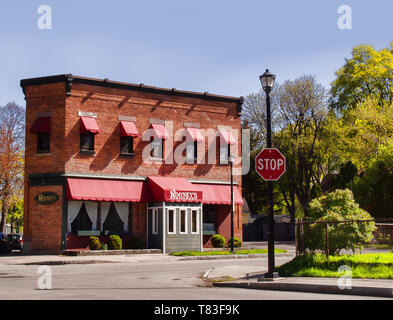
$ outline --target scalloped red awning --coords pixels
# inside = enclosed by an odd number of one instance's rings
[[[194,185],[198,186],[203,192],[203,199],[202,204],[220,204],[231,205],[231,185],[205,184],[198,184],[200,183]],[[239,190],[237,186],[233,186],[233,190],[234,200],[235,204],[243,204],[243,200]]]
[[[125,181],[113,180],[91,179],[71,178],[67,178],[66,200],[73,200],[98,201],[130,202],[149,202],[153,200],[150,191],[148,183],[143,181]]]

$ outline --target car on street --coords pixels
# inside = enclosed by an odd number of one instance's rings
[[[7,237],[4,233],[0,233],[0,253],[7,253],[9,249],[8,248],[8,242]]]
[[[12,233],[14,234],[7,234],[8,250],[8,252],[12,252],[12,250],[16,250],[23,251],[23,236],[20,234]]]

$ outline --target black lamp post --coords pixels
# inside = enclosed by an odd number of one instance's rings
[[[263,278],[278,278],[278,273],[274,272],[275,265],[274,260],[274,228],[273,193],[273,186],[272,181],[267,181],[267,192],[269,204],[268,227],[268,271]],[[270,73],[268,68],[265,73],[259,77],[263,88],[266,94],[266,107],[267,129],[267,148],[272,148],[271,129],[271,121],[270,98],[270,94],[273,88],[275,80],[275,75]]]
[[[234,204],[233,195],[233,162],[234,160],[232,155],[227,155],[229,156],[228,159],[230,166],[230,172],[231,190],[231,253],[234,253],[234,217],[233,202]]]

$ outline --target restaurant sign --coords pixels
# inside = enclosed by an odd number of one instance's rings
[[[38,193],[35,197],[35,200],[41,204],[51,204],[57,202],[59,199],[59,195],[53,192],[43,192],[39,194]]]
[[[192,202],[200,202],[202,199],[202,192],[200,191],[189,191],[191,192],[183,191],[177,191],[173,189],[168,192],[169,196],[167,194],[167,201],[173,201]]]

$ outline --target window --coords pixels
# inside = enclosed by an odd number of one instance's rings
[[[158,138],[157,138],[153,140],[151,144],[152,148],[151,152],[151,156],[155,158],[159,158],[163,159],[164,158],[163,149],[164,143],[164,139]]]
[[[38,133],[37,136],[37,153],[49,153],[50,151],[50,135],[47,133]]]
[[[89,217],[84,202],[81,207],[77,216],[71,224],[71,232],[74,233],[78,233],[78,231],[88,230],[92,230],[92,222]]]
[[[176,217],[175,210],[173,209],[168,209],[168,216],[167,214],[168,220],[168,234],[175,234],[176,232],[176,226],[175,215]]]
[[[125,232],[124,231],[124,224],[118,214],[115,206],[114,203],[111,203],[111,207],[110,207],[108,215],[103,225],[103,230],[107,230],[111,233],[116,233],[116,234]]]
[[[194,209],[192,209],[191,214],[191,232],[192,234],[196,234],[199,233],[199,219],[198,210]]]
[[[120,154],[126,155],[129,154],[133,154],[133,137],[121,137],[120,140]]]
[[[181,209],[180,212],[180,232],[178,233],[185,234],[187,233],[187,210],[185,209]]]
[[[153,209],[152,212],[152,234],[157,235],[158,233],[158,209]]]
[[[83,152],[88,153],[94,153],[94,134],[90,133],[84,133],[80,135],[80,150],[83,154]]]

